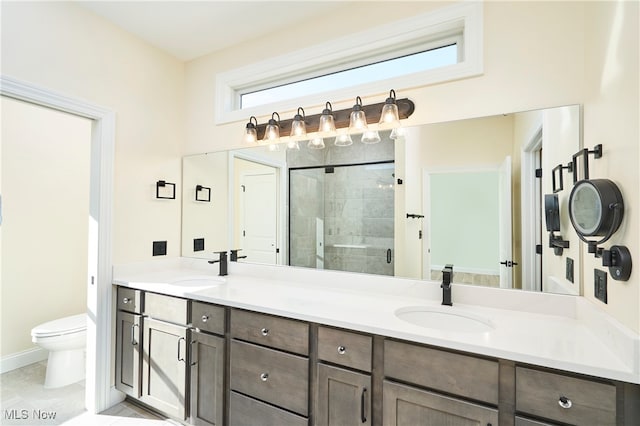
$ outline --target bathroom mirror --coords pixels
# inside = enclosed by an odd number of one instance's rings
[[[380,132],[382,142],[364,145],[355,134],[352,145],[345,147],[334,146],[333,138],[324,139],[325,149],[309,149],[306,141],[299,142],[299,150],[291,150],[283,143],[276,152],[262,146],[183,157],[183,195],[182,256],[211,258],[214,251],[241,247],[245,262],[268,263],[439,280],[442,265],[454,264],[454,282],[505,288],[580,294],[580,288],[569,279],[568,263],[579,272],[581,261],[580,241],[574,233],[569,237],[570,247],[557,257],[544,234],[544,194],[553,192],[552,170],[580,149],[580,106],[568,106],[404,128],[402,137],[392,140],[387,132]],[[569,185],[558,194],[561,233],[571,228],[568,210]],[[211,188],[211,202],[195,200],[197,186]]]

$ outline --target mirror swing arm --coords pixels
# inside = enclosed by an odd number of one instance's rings
[[[626,246],[614,245],[607,250],[599,246],[609,240],[618,229],[624,216],[624,202],[621,192],[615,183],[608,179],[589,179],[588,172],[588,153],[594,153],[597,159],[602,155],[602,145],[597,145],[593,152],[585,149],[573,155],[574,182],[577,177],[576,159],[582,155],[584,159],[584,179],[577,181],[574,185],[569,198],[569,212],[570,220],[580,239],[587,244],[588,252],[602,259],[602,266],[609,267],[609,272],[614,280],[627,281],[630,277],[632,266],[631,254]],[[602,236],[600,240],[593,241],[586,238],[590,236]]]

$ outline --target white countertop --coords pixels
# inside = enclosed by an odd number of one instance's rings
[[[438,283],[369,275],[273,266],[230,263],[228,277],[217,277],[217,265],[210,265],[201,260],[180,258],[114,267],[113,282],[118,285],[277,315],[462,351],[611,379],[640,384],[640,337],[626,328],[581,297],[484,288],[452,284],[453,308],[441,306],[441,290]],[[428,328],[406,322],[395,315],[396,310],[410,306],[421,306],[436,310],[449,309],[458,315],[482,318],[489,321],[493,328],[486,332],[445,331],[434,325]],[[208,286],[197,280],[184,285],[171,283],[185,279],[210,278],[220,283]]]

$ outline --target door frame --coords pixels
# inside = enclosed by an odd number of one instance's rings
[[[123,399],[123,394],[115,389],[111,382],[111,352],[113,294],[112,287],[112,219],[113,197],[113,173],[115,138],[115,112],[109,109],[7,76],[0,75],[0,95],[71,114],[92,120],[90,171],[90,215],[88,253],[87,299],[87,342],[85,400],[85,406],[89,413],[99,413]]]
[[[538,119],[525,139],[526,143],[522,145],[521,160],[521,223],[522,243],[521,247],[522,253],[522,290],[542,291],[542,279],[540,268],[541,256],[536,255],[537,236],[541,231],[541,207],[537,197],[541,183],[539,179],[535,178],[536,162],[536,152],[542,148],[543,140],[543,122]]]
[[[277,210],[277,236],[276,243],[279,251],[277,264],[285,264],[285,260],[288,259],[288,248],[284,236],[288,235],[288,223],[287,216],[288,208],[287,203],[286,190],[288,186],[286,168],[286,163],[278,161],[272,158],[266,158],[255,154],[242,151],[229,151],[228,164],[228,220],[229,224],[228,233],[228,240],[230,245],[234,242],[235,216],[234,208],[235,204],[235,190],[234,186],[235,172],[235,168],[234,163],[236,158],[274,168],[276,171],[276,186],[278,191]]]

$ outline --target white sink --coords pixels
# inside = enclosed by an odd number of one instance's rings
[[[395,311],[395,315],[400,319],[415,325],[436,330],[471,333],[482,333],[491,331],[495,328],[489,319],[476,314],[461,310],[454,307],[445,307],[411,306],[401,308]]]
[[[189,276],[174,280],[170,284],[174,285],[190,287],[210,287],[219,285],[225,282],[224,278],[215,276]]]

